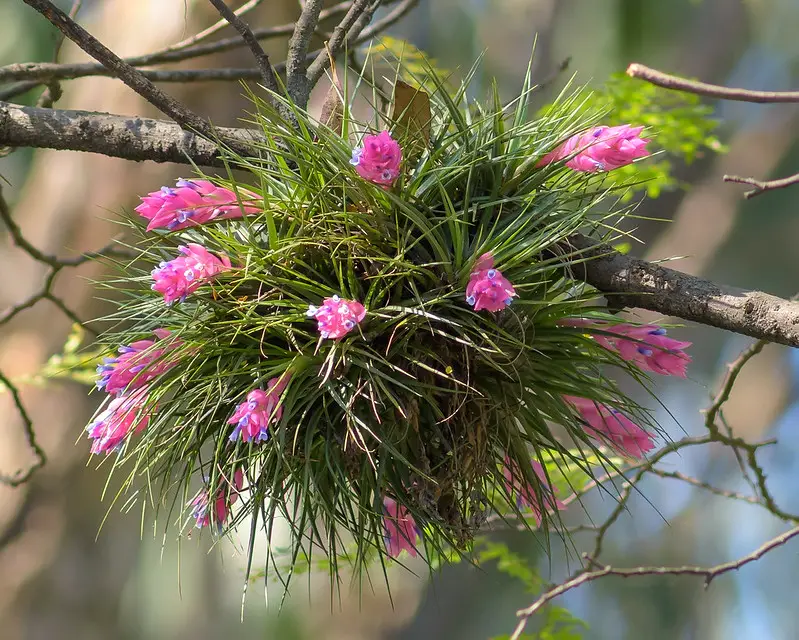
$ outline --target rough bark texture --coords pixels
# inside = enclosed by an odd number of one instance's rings
[[[574,275],[611,297],[614,304],[646,309],[753,337],[791,346],[799,346],[799,302],[784,299],[759,291],[732,288],[639,259],[621,254],[584,236],[574,236],[569,243],[590,260],[581,267],[576,267]]]
[[[189,163],[189,159],[201,166],[222,166],[217,145],[193,133],[182,130],[178,124],[148,118],[128,117],[85,111],[48,109],[0,103],[0,144],[13,147],[28,147],[91,152],[134,161]],[[245,145],[259,139],[257,132],[240,129],[218,128],[217,132],[224,140],[236,140]]]

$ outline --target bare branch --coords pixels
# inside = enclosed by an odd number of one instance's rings
[[[162,91],[133,67],[125,62],[54,5],[47,0],[22,0],[27,4],[39,12],[71,40],[87,53],[107,67],[112,73],[154,106],[180,124],[182,127],[192,129],[205,135],[211,136],[213,132],[208,122]]]
[[[751,553],[737,560],[711,567],[686,566],[678,567],[642,567],[617,569],[607,565],[591,562],[597,569],[576,575],[565,582],[544,592],[532,605],[517,612],[517,616],[521,619],[509,640],[517,640],[521,637],[528,619],[552,600],[584,584],[609,575],[628,577],[660,575],[687,575],[704,577],[705,589],[718,576],[738,569],[759,559],[771,551],[783,545],[799,534],[799,525],[770,540]]]
[[[302,9],[301,14],[296,23],[294,31],[288,45],[288,53],[286,61],[286,84],[288,96],[296,106],[305,109],[310,95],[311,86],[306,75],[306,58],[311,40],[318,24],[323,2],[323,0],[308,0]],[[354,0],[353,7],[358,4],[358,0]]]
[[[102,64],[92,62],[88,63],[57,64],[51,63],[18,63],[0,67],[0,82],[19,80],[25,81],[0,93],[0,100],[7,100],[40,84],[37,80],[44,81],[50,79],[72,79],[91,76],[107,76],[112,75]],[[238,35],[206,44],[185,44],[196,42],[198,35],[156,52],[124,59],[129,65],[137,67],[187,60],[243,47],[245,42]],[[190,70],[196,73],[185,77],[176,76],[152,75],[153,71],[141,71],[150,80],[167,82],[172,81],[182,82],[208,79],[221,80],[259,79],[261,71],[254,69],[239,70],[247,75],[204,78],[203,74],[219,70],[208,69]],[[291,23],[269,28],[254,29],[253,33],[258,40],[290,35],[293,31],[295,24]],[[321,12],[319,17],[321,21],[346,13],[352,2],[342,2]],[[273,66],[276,73],[282,71],[285,65],[281,63]],[[311,61],[319,52],[313,52]],[[169,72],[154,72],[162,74]]]
[[[355,0],[350,9],[333,31],[326,50],[321,52],[307,69],[307,79],[312,87],[321,77],[330,64],[330,59],[335,58],[341,50],[353,26],[365,13],[371,2],[374,6],[368,17],[367,24],[380,2],[379,0]],[[357,37],[357,33],[352,36]]]
[[[725,286],[633,257],[620,254],[611,247],[580,235],[570,237],[569,245],[579,251],[587,260],[581,267],[574,267],[574,277],[581,279],[607,294],[615,304],[646,309],[753,337],[791,346],[799,346],[799,303],[787,300],[759,291],[737,289]]]
[[[21,469],[10,475],[0,473],[0,484],[16,487],[28,481],[37,470],[44,466],[47,459],[43,449],[37,442],[32,421],[25,408],[17,389],[4,374],[0,371],[0,388],[4,388],[11,396],[18,413],[23,422],[23,428],[28,445],[36,457],[36,461],[25,470]]]
[[[726,182],[738,183],[751,185],[755,188],[744,193],[745,198],[750,199],[767,191],[780,189],[799,184],[799,173],[790,176],[785,178],[768,181],[763,181],[753,178],[749,178],[731,175],[725,175],[722,179]]]
[[[185,39],[165,49],[164,52],[174,52],[187,49],[211,36],[231,23],[225,18],[222,18],[214,24],[195,35]],[[234,15],[240,18],[259,5],[264,1],[262,0],[250,0],[234,11]],[[240,38],[235,39],[241,42]]]
[[[248,25],[225,4],[224,0],[209,0],[217,10],[236,30],[250,49],[254,56],[260,72],[264,87],[275,94],[280,93],[280,88],[274,71],[267,55],[261,46]]]
[[[799,91],[785,92],[759,91],[736,88],[731,88],[694,81],[661,72],[650,68],[638,63],[631,63],[626,72],[630,77],[641,79],[658,86],[668,89],[721,99],[757,103],[792,103],[799,102]]]

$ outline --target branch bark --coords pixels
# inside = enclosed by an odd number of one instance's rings
[[[569,246],[588,259],[584,264],[584,270],[573,274],[609,296],[613,302],[624,306],[641,308],[719,328],[755,338],[795,347],[799,346],[799,302],[783,299],[760,291],[732,288],[633,257],[620,254],[610,247],[578,234],[570,239]]]
[[[191,129],[209,136],[214,132],[207,121],[158,88],[138,71],[119,57],[48,0],[22,0],[36,10],[64,34],[68,38],[111,71],[119,79],[163,113],[176,121],[184,128]]]
[[[306,108],[310,94],[311,86],[306,75],[307,63],[306,59],[311,39],[316,29],[323,4],[323,0],[308,0],[302,10],[301,14],[296,23],[292,36],[289,41],[286,63],[286,85],[288,95],[295,105],[302,109]]]
[[[179,125],[167,121],[72,110],[58,110],[23,106],[0,102],[0,145],[89,152],[134,161],[172,162],[186,164],[193,162],[201,167],[223,167],[217,144],[199,135],[181,129]],[[256,130],[219,128],[213,131],[224,141],[238,141],[237,149],[245,149],[261,139]]]

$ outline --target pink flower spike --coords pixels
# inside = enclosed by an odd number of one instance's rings
[[[388,131],[385,130],[376,135],[366,135],[363,139],[363,145],[353,150],[352,158],[349,162],[354,165],[357,173],[364,179],[387,188],[395,182],[398,177],[402,158],[402,151],[399,144],[392,138]]]
[[[416,543],[421,533],[414,520],[405,506],[399,504],[391,498],[384,497],[383,502],[384,512],[383,521],[385,533],[385,544],[389,556],[396,559],[404,549],[413,557],[417,557]]]
[[[621,454],[634,459],[642,459],[646,452],[654,448],[654,437],[645,431],[620,412],[588,399],[572,396],[563,396],[563,399],[577,409],[585,423],[584,428],[587,434],[597,439],[606,441]]]
[[[149,424],[151,408],[146,407],[147,395],[147,389],[143,387],[126,396],[115,397],[102,412],[86,428],[87,434],[93,441],[91,448],[91,454],[109,453],[122,450],[127,439],[132,434],[141,433]]]
[[[511,283],[503,276],[501,272],[493,267],[493,257],[489,252],[479,258],[475,265],[475,270],[471,273],[469,282],[466,289],[466,302],[473,307],[476,312],[484,309],[493,312],[499,311],[510,305],[516,293]]]
[[[536,165],[541,166],[567,159],[566,166],[576,171],[589,172],[609,171],[630,164],[636,159],[648,156],[647,145],[650,140],[639,137],[644,127],[633,127],[629,125],[612,126],[600,126],[573,136],[554,150],[542,157]]]
[[[240,437],[242,441],[247,442],[251,440],[255,442],[262,442],[269,439],[268,425],[279,423],[283,412],[281,397],[291,377],[291,372],[285,372],[278,378],[270,379],[267,384],[267,390],[256,389],[249,392],[246,401],[238,405],[228,422],[236,426],[228,439],[234,443]]]
[[[531,464],[534,472],[541,482],[540,491],[546,509],[542,509],[542,500],[537,496],[533,487],[528,484],[523,484],[523,476],[516,463],[506,456],[503,471],[505,479],[505,487],[509,494],[516,496],[517,505],[520,509],[525,507],[531,509],[537,525],[541,525],[542,511],[549,513],[565,509],[566,505],[557,497],[559,491],[550,485],[543,467],[537,460],[532,460]]]
[[[316,318],[320,336],[324,339],[340,339],[352,331],[366,316],[366,310],[360,302],[352,300],[345,300],[336,295],[332,297],[324,299],[321,308],[310,305],[306,313],[307,318]]]
[[[220,273],[232,268],[229,258],[223,253],[218,257],[212,254],[202,245],[192,243],[178,248],[182,255],[170,261],[162,263],[151,272],[155,283],[150,288],[164,295],[165,304],[170,305],[177,300],[184,301],[188,295],[195,291],[203,284],[212,280]]]
[[[693,360],[684,350],[691,346],[691,342],[680,341],[666,336],[666,329],[656,325],[637,325],[622,323],[614,325],[601,321],[592,321],[584,319],[571,318],[563,320],[560,325],[599,330],[603,333],[592,333],[592,337],[601,345],[607,349],[617,353],[626,361],[635,363],[642,370],[665,375],[672,375],[685,378],[687,374],[687,366]]]
[[[161,346],[161,342],[169,337],[170,331],[163,329],[155,329],[154,333],[159,340],[140,340],[118,348],[119,355],[112,358],[104,358],[103,363],[97,366],[98,379],[95,386],[111,394],[118,395],[126,391],[132,391],[145,385],[177,365],[179,360],[174,357],[167,357],[169,353],[181,346],[183,342],[176,338]]]
[[[241,469],[237,469],[234,473],[232,486],[222,487],[218,490],[214,499],[213,510],[209,509],[209,494],[207,488],[199,492],[189,503],[192,508],[192,516],[195,520],[197,528],[203,528],[213,523],[221,533],[230,512],[230,508],[237,500],[243,485],[243,473]]]
[[[238,196],[234,191],[217,186],[206,180],[187,180],[179,179],[175,188],[162,187],[160,191],[152,192],[141,198],[142,203],[134,209],[148,221],[147,231],[161,228],[174,231],[201,224],[217,219],[231,219],[261,213],[262,207],[249,204],[260,199],[258,195],[250,191],[240,188]]]

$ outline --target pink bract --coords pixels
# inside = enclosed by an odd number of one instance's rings
[[[566,159],[566,166],[577,171],[590,172],[609,171],[630,164],[636,159],[648,156],[647,145],[650,140],[639,137],[644,127],[633,127],[629,125],[612,126],[600,126],[573,136],[554,150],[543,157],[537,164],[541,166]]]
[[[567,319],[561,323],[566,326],[583,327],[602,331],[599,333],[591,333],[592,337],[605,348],[618,353],[624,360],[635,363],[642,370],[665,375],[672,375],[685,378],[687,374],[687,367],[693,359],[684,351],[693,344],[668,337],[665,329],[657,325],[635,325],[624,323],[614,325],[604,322],[579,319]]]
[[[500,311],[511,304],[513,298],[516,294],[512,284],[503,276],[501,272],[493,267],[493,257],[489,252],[481,256],[476,263],[466,289],[466,302],[473,307],[476,312],[485,309],[492,312]]]
[[[533,487],[524,481],[523,475],[515,462],[506,455],[503,470],[506,490],[516,499],[517,505],[520,509],[525,507],[531,509],[537,525],[540,525],[542,518],[542,512],[552,513],[566,508],[565,504],[557,498],[558,490],[550,485],[543,467],[537,460],[530,460],[534,472],[541,482],[539,491],[543,500],[537,495]]]
[[[103,363],[97,366],[98,379],[96,385],[99,389],[103,389],[111,394],[119,394],[137,389],[147,384],[157,377],[173,368],[180,361],[174,357],[167,357],[168,353],[181,346],[183,342],[178,339],[167,340],[171,332],[164,329],[156,329],[152,332],[158,337],[157,341],[148,339],[136,341],[128,345],[119,346],[119,356],[112,358],[104,358]]]
[[[234,191],[217,186],[206,180],[187,180],[179,179],[175,188],[164,187],[141,198],[142,203],[134,209],[148,221],[147,230],[164,229],[175,231],[206,223],[216,219],[232,219],[259,213],[263,208],[250,203],[260,200],[257,194],[240,188],[238,196]]]
[[[256,389],[249,392],[246,401],[238,405],[228,423],[236,425],[228,440],[234,442],[240,437],[243,442],[251,441],[260,442],[268,440],[269,436],[268,428],[270,424],[277,424],[282,417],[283,409],[281,402],[281,396],[291,377],[291,373],[287,372],[280,377],[270,379],[267,384],[267,390]]]
[[[353,300],[345,300],[336,295],[332,297],[324,299],[321,308],[310,305],[306,313],[307,317],[316,319],[319,333],[323,339],[340,339],[353,330],[366,316],[366,310],[360,302]]]
[[[128,395],[116,397],[108,405],[86,428],[88,436],[93,440],[91,448],[91,454],[108,453],[121,450],[129,435],[142,432],[149,424],[151,408],[146,407],[147,395],[147,389],[143,387]]]
[[[417,553],[416,543],[420,533],[414,519],[406,508],[390,498],[385,497],[383,501],[384,511],[383,521],[385,533],[385,542],[388,555],[393,558],[398,557],[403,550],[407,550],[411,556],[416,557]]]
[[[168,262],[163,262],[151,272],[154,282],[151,288],[163,295],[166,304],[170,305],[177,300],[184,301],[188,295],[194,292],[203,284],[210,281],[220,273],[232,268],[229,258],[223,253],[218,257],[212,254],[202,245],[191,243],[185,246],[180,246],[179,250],[182,255]]]
[[[350,163],[355,166],[356,172],[364,179],[387,188],[395,182],[399,175],[399,170],[402,159],[402,151],[400,146],[391,136],[388,131],[385,130],[376,135],[366,135],[363,139],[363,146],[354,149]]]
[[[589,435],[600,440],[605,441],[623,455],[636,459],[643,458],[645,453],[654,448],[654,437],[633,422],[626,416],[618,411],[589,399],[572,396],[563,396],[563,399],[577,410],[586,424],[584,428]]]
[[[243,485],[243,473],[241,469],[234,471],[232,487],[227,483],[216,492],[212,509],[209,508],[209,494],[207,489],[200,491],[189,504],[193,509],[192,516],[195,520],[197,529],[208,526],[212,523],[221,531],[230,513],[230,508],[237,500]]]

